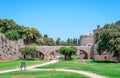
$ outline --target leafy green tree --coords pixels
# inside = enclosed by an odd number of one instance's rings
[[[67,42],[65,41],[61,41],[61,44],[59,45],[64,46],[68,46]]]
[[[55,43],[54,42],[53,38],[49,38],[47,34],[46,33],[43,37],[44,43],[44,45],[49,46],[54,46]]]
[[[73,46],[67,48],[66,47],[62,47],[57,51],[64,55],[64,59],[67,60],[71,60],[72,59],[71,56],[75,54],[77,52],[77,48]]]
[[[10,30],[6,32],[5,35],[8,39],[13,40],[18,40],[20,38],[20,34],[15,30]]]
[[[21,48],[20,47],[19,52],[21,52],[21,54],[22,54],[24,59],[28,60],[28,58],[30,58],[34,57],[34,56],[36,53],[37,52],[34,46],[26,46]]]
[[[52,38],[48,38],[47,41],[47,45],[50,46],[54,46],[54,40]]]
[[[41,38],[42,36],[37,29],[33,28],[26,27],[22,27],[24,28],[22,32],[22,37],[24,40],[25,44],[28,44],[37,42],[37,38]]]
[[[57,46],[59,46],[61,42],[60,38],[57,38],[56,43]]]
[[[5,33],[7,31],[12,29],[12,30],[16,27],[16,23],[11,19],[0,19],[0,32]]]
[[[99,54],[102,54],[102,52],[106,51],[113,54],[114,57],[117,57],[117,59],[120,63],[120,26],[119,26],[116,24],[106,24],[104,27],[97,30],[96,29],[95,36],[95,41],[97,45],[97,50]]]
[[[78,39],[78,46],[80,46],[80,39]]]
[[[76,47],[78,45],[77,40],[77,38],[73,38],[73,43]]]
[[[45,38],[48,38],[48,35],[46,34],[45,33],[43,37]]]
[[[44,39],[42,38],[38,38],[37,40],[37,44],[40,45],[42,45],[42,47],[45,43]]]

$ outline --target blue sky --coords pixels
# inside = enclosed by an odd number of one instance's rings
[[[80,35],[88,32],[92,32],[96,27],[97,25],[101,25],[102,26],[107,23],[111,23],[120,20],[120,0],[0,0],[0,18],[2,19],[6,18],[8,19],[12,19],[18,24],[33,27],[37,28],[42,34],[48,34],[48,36],[54,38],[55,40],[58,36],[59,37],[63,40],[66,40],[69,36],[69,38],[73,38],[75,37],[79,38]]]

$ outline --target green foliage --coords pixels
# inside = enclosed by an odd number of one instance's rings
[[[36,53],[37,52],[35,47],[31,46],[26,46],[24,47],[19,49],[19,53],[20,51],[22,55],[23,55],[24,59],[28,59],[29,56],[29,58],[34,57],[34,56]]]
[[[67,46],[68,45],[66,41],[61,41],[60,45],[65,46]]]
[[[0,32],[5,34],[7,38],[13,40],[17,40],[21,38],[24,39],[25,44],[27,44],[27,45],[31,43],[37,43],[37,39],[40,38],[42,38],[42,36],[40,32],[36,29],[35,28],[31,28],[24,26],[19,25],[14,22],[14,21],[10,19],[11,20],[7,19],[0,19]]]
[[[41,38],[42,36],[39,32],[39,31],[34,28],[24,27],[23,31],[22,36],[25,42],[25,44],[35,43],[37,40],[37,38]]]
[[[75,54],[77,52],[77,48],[72,46],[67,48],[66,47],[62,47],[57,51],[64,55],[65,58],[63,59],[67,60],[71,60],[72,59],[71,56]]]
[[[42,45],[43,46],[45,42],[43,38],[38,38],[37,40],[37,44],[40,45]]]
[[[120,53],[120,26],[119,26],[115,24],[106,24],[104,27],[97,30],[96,29],[95,36],[95,41],[97,45],[97,52],[98,50],[99,54],[102,54],[103,51],[107,51],[107,52],[115,54],[113,55],[118,58],[118,62],[119,61]]]
[[[5,35],[8,39],[13,40],[18,40],[20,38],[20,34],[15,30],[10,30],[6,32]]]
[[[41,44],[48,46],[54,46],[54,42],[53,38],[49,38],[47,34],[46,33],[41,41]]]
[[[0,32],[4,33],[9,30],[14,29],[15,29],[16,25],[16,24],[11,18],[10,20],[6,19],[0,19]]]
[[[37,46],[37,44],[36,43],[32,43],[28,46]]]
[[[60,38],[57,38],[56,43],[57,46],[59,46],[61,41],[60,42]]]

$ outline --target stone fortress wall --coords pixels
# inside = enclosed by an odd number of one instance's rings
[[[98,54],[96,50],[96,46],[94,42],[94,34],[95,30],[94,29],[93,33],[87,33],[80,36],[80,46],[76,46],[77,50],[78,50],[77,53],[78,56],[83,57],[83,59],[90,59],[103,60],[107,58],[108,59],[113,59],[111,55],[106,52],[102,52],[104,53],[101,55]],[[18,59],[22,57],[20,51],[19,53],[19,48],[24,47],[24,43],[22,39],[16,40],[18,41],[9,40],[5,38],[4,34],[0,33],[0,60],[5,60]],[[37,58],[48,59],[52,53],[53,56],[54,55],[56,55],[55,51],[61,47],[63,46],[38,46],[36,47],[37,51]],[[66,47],[68,47],[67,45]],[[98,27],[99,29],[99,26]]]
[[[0,60],[6,60],[17,59],[21,58],[21,53],[18,52],[19,48],[23,47],[24,46],[23,41],[24,40],[20,39],[16,41],[14,39],[14,41],[6,39],[4,34],[0,33]]]

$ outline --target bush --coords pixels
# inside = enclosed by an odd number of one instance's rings
[[[20,33],[19,35],[18,31],[14,30],[10,30],[6,32],[5,35],[8,39],[13,40],[18,40],[20,37]]]

